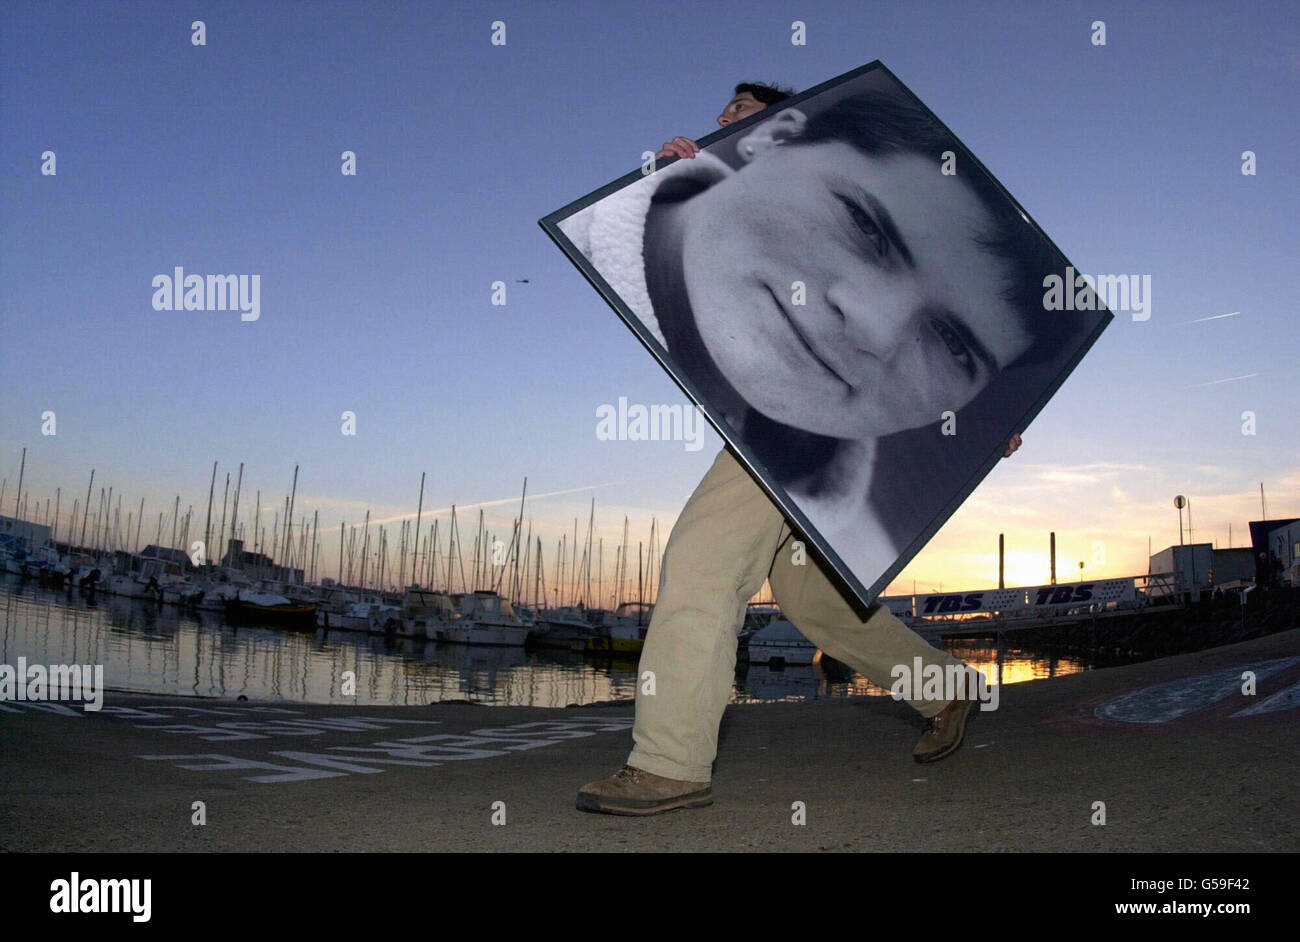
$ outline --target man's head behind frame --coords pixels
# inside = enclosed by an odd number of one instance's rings
[[[793,94],[793,90],[784,89],[778,86],[759,83],[741,82],[735,88],[734,95],[716,119],[719,126],[724,128],[751,115],[788,98]],[[695,156],[700,149],[691,138],[679,136],[670,141],[666,142],[656,156],[659,159],[670,157],[690,158]]]

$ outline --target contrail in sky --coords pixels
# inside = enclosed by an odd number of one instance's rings
[[[1231,382],[1244,379],[1256,377],[1259,373],[1252,373],[1239,376],[1222,379],[1199,384],[1194,384],[1185,388],[1189,389]]]
[[[607,482],[607,483],[585,486],[545,493],[526,495],[529,501],[557,496],[561,496],[613,485],[620,482]],[[509,497],[456,505],[457,509],[462,511],[472,509],[493,507],[506,504],[517,503],[520,499],[519,494]],[[401,514],[378,520],[371,518],[370,525],[383,524],[410,519],[414,519],[418,515],[414,512]],[[451,508],[449,504],[448,507],[427,509],[423,511],[424,515],[429,516],[441,513],[450,513]]]
[[[1240,315],[1240,310],[1226,313],[1213,315],[1182,322],[1178,322],[1175,326],[1197,323]]]

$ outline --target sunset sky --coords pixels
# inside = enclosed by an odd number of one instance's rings
[[[1176,493],[1190,498],[1194,540],[1244,546],[1264,488],[1270,517],[1300,516],[1300,345],[1295,292],[1300,36],[1292,4],[948,3],[694,3],[674,12],[646,3],[7,3],[0,17],[0,460],[5,514],[12,514],[23,446],[30,519],[61,489],[62,528],[89,479],[122,495],[122,521],[145,500],[144,544],[178,495],[202,526],[213,460],[220,463],[216,491],[246,463],[239,519],[250,523],[258,488],[266,527],[301,465],[294,516],[320,515],[323,575],[336,574],[339,525],[414,516],[421,472],[427,472],[422,533],[456,503],[467,553],[481,505],[489,529],[507,539],[525,475],[533,530],[543,538],[548,573],[561,532],[585,534],[591,498],[609,572],[627,515],[633,551],[656,517],[665,533],[721,446],[711,429],[697,452],[678,442],[598,441],[596,409],[614,402],[685,403],[685,397],[540,229],[536,220],[637,167],[643,152],[678,134],[703,138],[739,80],[775,81],[802,90],[879,58],[949,125],[1083,272],[1150,274],[1153,306],[1146,322],[1122,313],[1027,431],[1021,451],[1000,465],[895,582],[891,592],[995,585],[998,532],[1006,532],[1008,584],[1046,583],[1048,531],[1056,531],[1061,579],[1145,573],[1148,552],[1179,541]],[[187,273],[260,274],[260,318],[244,323],[237,312],[154,311],[152,279],[180,265]],[[341,152],[356,152],[357,176],[340,174]],[[191,45],[193,20],[205,21],[206,46]],[[807,45],[791,44],[792,21],[805,22]],[[506,45],[491,45],[493,20],[506,23]],[[343,412],[355,412],[357,435],[341,434]],[[507,304],[492,305],[494,281],[506,283]],[[56,154],[57,175],[41,174],[44,152]],[[57,434],[42,435],[44,412],[55,412]],[[1106,24],[1106,45],[1091,43],[1095,20]],[[1241,173],[1243,151],[1255,153],[1256,174]]]

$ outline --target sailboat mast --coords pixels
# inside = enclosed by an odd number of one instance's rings
[[[221,521],[218,544],[218,559],[223,558],[221,549],[224,545],[225,537],[225,524],[228,498],[229,494],[229,475],[227,472],[223,497],[223,503]]]
[[[426,472],[422,472],[421,477],[415,534],[413,546],[412,571],[412,581],[418,588],[420,580],[418,572],[419,537],[422,512],[423,489],[424,490]]]
[[[358,584],[363,591],[366,587],[365,578],[365,574],[368,558],[368,546],[369,542],[368,527],[370,512],[367,508],[363,530],[363,538],[361,552],[361,564]]]
[[[591,500],[591,507],[589,517],[588,535],[584,554],[585,558],[585,582],[583,596],[584,604],[589,604],[591,597],[591,589],[592,541],[594,525],[594,495]]]
[[[212,507],[215,483],[215,476],[218,462],[214,461],[213,466],[204,535],[203,554],[205,563],[209,562],[211,557],[211,527]],[[143,515],[143,498],[141,504],[141,518]],[[137,534],[137,552],[138,550],[138,532]]]
[[[83,518],[82,522],[81,533],[79,540],[79,544],[84,547],[86,525],[90,500],[92,491],[95,469],[92,469],[87,491],[87,497],[84,505],[82,514]]]
[[[22,492],[22,487],[25,471],[25,458],[27,449],[25,445],[22,450],[22,455],[20,469],[20,475],[15,500],[15,518],[20,520],[19,504]]]
[[[570,588],[569,599],[571,605],[577,596],[578,575],[577,550],[577,534],[578,518],[574,517],[573,540],[571,553]]]
[[[519,538],[522,534],[523,519],[527,484],[527,479],[525,475],[522,489],[518,528],[515,537],[512,541],[515,550],[514,565],[511,592],[512,596],[518,592],[519,564]]]
[[[405,552],[409,521],[403,520],[399,534],[398,550],[399,572],[398,588],[400,589],[404,584],[405,580]]]
[[[291,553],[291,545],[289,541],[291,534],[291,521],[296,495],[296,485],[298,477],[299,465],[295,464],[295,467],[292,486],[286,514],[286,525],[285,540],[286,556]]]
[[[523,544],[525,548],[521,567],[522,571],[522,579],[526,577],[531,559],[532,539],[532,523],[530,518],[528,526],[528,531],[526,540]],[[515,592],[521,601],[526,599],[526,589],[522,582],[521,578],[516,578]]]
[[[319,541],[318,534],[318,516],[319,512],[318,509],[314,511],[312,531],[312,544],[311,573],[310,580],[313,584],[316,580],[316,566],[318,546]]]
[[[239,466],[236,489],[232,508],[231,521],[231,533],[232,539],[238,539],[237,518],[239,502],[242,486],[242,476],[244,468],[244,464],[242,461]],[[242,549],[240,555],[231,562],[237,568],[242,568]]]

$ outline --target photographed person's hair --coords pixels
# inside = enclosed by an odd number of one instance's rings
[[[749,93],[757,100],[765,105],[773,105],[790,97],[796,92],[791,88],[786,88],[773,84],[743,82],[735,85],[734,95]]]
[[[1007,274],[1002,295],[1033,339],[1030,346],[1012,366],[1051,360],[1058,353],[1062,341],[1082,327],[1082,319],[1061,311],[1045,311],[1043,281],[1050,273],[1060,275],[1064,268],[1050,246],[1024,218],[987,174],[959,159],[957,177],[968,185],[993,219],[989,229],[975,241],[1006,264]],[[826,141],[841,141],[874,158],[912,152],[933,159],[937,174],[945,152],[964,155],[964,150],[951,134],[914,103],[886,94],[860,94],[847,97],[808,119],[801,133],[784,141],[787,146],[809,145]]]

